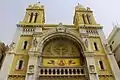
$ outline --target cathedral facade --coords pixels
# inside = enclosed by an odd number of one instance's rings
[[[86,8],[79,4],[75,7],[75,13],[73,19],[73,23],[72,25],[59,23],[60,24],[45,24],[45,15],[44,6],[39,3],[31,5],[29,5],[27,9],[26,7],[26,12],[23,21],[20,21],[17,25],[17,29],[15,35],[16,35],[11,44],[11,46],[9,50],[6,55],[6,57],[3,64],[0,75],[0,80],[119,80],[120,78],[120,72],[114,57],[105,38],[102,28],[104,28],[99,24],[97,24],[92,11],[89,7]]]

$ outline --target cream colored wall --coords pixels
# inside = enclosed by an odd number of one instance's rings
[[[102,56],[96,56],[94,57],[95,59],[96,68],[99,75],[104,75],[102,74],[107,75],[112,75],[112,72],[107,58],[105,55],[100,55]],[[103,61],[103,65],[105,69],[103,70],[100,69],[99,61],[101,61],[99,60]]]
[[[20,38],[18,42],[17,49],[18,50],[16,50],[19,55],[19,53],[22,54],[24,53],[25,54],[27,54],[27,53],[31,46],[32,40],[32,36],[20,36]],[[27,48],[25,49],[23,49],[23,45],[24,41],[28,41]]]
[[[32,37],[30,36],[20,36],[17,47],[16,54],[14,56],[11,68],[9,74],[10,75],[24,75],[25,77],[27,69],[27,68],[29,57],[28,52],[30,48],[31,44]],[[19,60],[23,60],[23,69],[22,70],[18,70],[17,67],[18,62]],[[22,49],[22,46],[24,41],[28,41],[27,49]],[[24,78],[18,77],[16,80],[24,80]],[[13,78],[9,78],[9,80],[15,80],[15,77]]]
[[[91,42],[91,46],[92,44],[91,48],[95,53],[94,60],[95,58],[95,63],[97,72],[100,80],[105,80],[105,78],[112,80],[115,80],[113,76],[112,77],[113,74],[108,60],[107,56],[104,54],[106,54],[103,47],[102,43],[99,37],[94,38],[96,37],[92,38],[89,38]],[[100,65],[99,62],[100,60],[103,61],[103,65],[105,69],[103,70],[100,69]],[[95,51],[94,47],[94,43],[95,41],[98,45],[98,49],[100,50],[96,51]],[[101,76],[102,75],[110,75],[106,77]]]
[[[28,61],[29,60],[29,56],[27,55],[17,55],[19,54],[15,55],[13,60],[11,69],[9,75],[15,74],[24,75],[26,74]],[[17,67],[18,61],[22,59],[23,61],[23,66],[24,66],[22,70],[18,70]]]
[[[91,48],[95,53],[97,55],[101,54],[105,54],[101,41],[99,37],[94,37],[96,38],[92,37],[94,38],[91,37],[89,38],[91,43]],[[98,43],[97,44],[98,50],[96,51],[94,46],[94,42]]]

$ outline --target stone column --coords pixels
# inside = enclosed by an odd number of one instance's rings
[[[93,52],[85,52],[86,59],[87,65],[88,70],[89,80],[99,80],[98,75],[96,69],[96,67],[94,57]]]

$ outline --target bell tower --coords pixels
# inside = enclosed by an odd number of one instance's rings
[[[87,7],[87,9],[82,6],[82,5],[78,3],[78,4],[75,8],[75,12],[73,22],[74,25],[85,24],[91,24],[92,25],[97,24],[94,18],[93,13],[89,7]]]
[[[34,4],[28,6],[28,8],[26,8],[26,11],[23,21],[20,22],[24,23],[41,23],[39,24],[45,23],[44,9],[44,5],[41,5],[39,1],[38,3]]]

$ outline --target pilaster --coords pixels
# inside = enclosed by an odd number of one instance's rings
[[[34,50],[30,51],[29,52],[29,59],[27,71],[26,75],[26,79],[24,80],[36,80],[38,76],[39,72],[38,74],[39,71],[38,69],[39,63],[38,65],[39,57],[39,52],[38,52]]]
[[[88,70],[89,80],[99,80],[98,75],[96,68],[94,56],[94,53],[92,52],[84,52],[85,54],[87,65]]]

